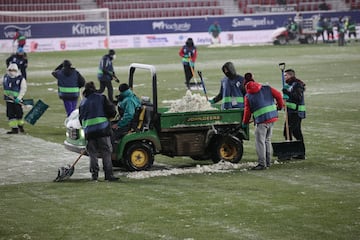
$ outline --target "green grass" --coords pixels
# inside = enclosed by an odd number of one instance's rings
[[[306,82],[307,118],[302,122],[308,160],[276,164],[266,171],[235,171],[227,173],[195,174],[137,179],[122,178],[122,183],[89,182],[85,180],[70,180],[61,184],[44,182],[0,186],[0,239],[220,239],[342,239],[347,240],[358,239],[360,234],[360,173],[359,132],[360,46],[353,44],[342,47],[320,44],[312,45],[236,47],[216,48],[199,47],[199,55],[196,67],[203,71],[209,95],[214,96],[218,92],[222,63],[233,61],[239,73],[252,72],[257,81],[270,84],[276,88],[281,89],[281,78],[277,63],[286,62],[287,66],[295,69],[298,77]],[[96,74],[97,63],[105,51],[82,51],[78,52],[29,53],[29,86],[26,98],[41,99],[51,106],[34,126],[25,125],[29,134],[53,142],[62,143],[64,139],[64,125],[65,111],[55,92],[48,88],[56,89],[55,80],[50,73],[63,59],[70,59],[88,81],[93,80],[97,85]],[[129,63],[136,62],[156,65],[158,75],[159,101],[179,99],[185,94],[183,71],[177,52],[178,48],[152,49],[119,49],[114,63],[117,74],[122,82],[126,81]],[[149,95],[151,86],[149,72],[140,73],[136,78],[134,91],[139,95]],[[169,163],[172,167],[193,166],[200,163],[187,158],[168,158],[157,154],[155,162]],[[256,162],[252,127],[249,141],[245,142],[243,161]],[[273,141],[282,141],[283,114],[280,114],[280,120],[274,127]],[[7,128],[6,116],[1,112],[0,127]]]

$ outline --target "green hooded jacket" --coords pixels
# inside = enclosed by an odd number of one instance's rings
[[[127,89],[127,90],[121,93],[120,94],[120,98],[123,100],[118,103],[118,106],[123,114],[122,114],[121,118],[118,122],[118,124],[117,124],[119,128],[129,125],[133,118],[138,107],[141,107],[141,102],[139,98],[129,89]]]

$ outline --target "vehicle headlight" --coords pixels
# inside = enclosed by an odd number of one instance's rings
[[[79,135],[81,139],[84,139],[85,137],[84,131],[81,127],[81,129],[79,129]]]

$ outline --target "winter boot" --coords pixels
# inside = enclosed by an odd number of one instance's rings
[[[12,128],[11,131],[8,131],[7,134],[18,134],[19,130],[18,128]]]
[[[20,133],[25,133],[25,131],[23,125],[18,125],[18,126]]]
[[[106,181],[115,182],[113,181],[118,181],[119,179],[119,178],[112,175],[106,175],[105,178]]]
[[[98,179],[98,173],[92,173],[92,176],[91,180],[93,181],[97,181]]]

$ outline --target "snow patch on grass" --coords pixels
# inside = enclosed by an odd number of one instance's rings
[[[165,176],[176,175],[189,174],[193,174],[216,173],[221,173],[233,171],[235,170],[246,171],[250,168],[258,164],[254,162],[250,162],[234,164],[224,161],[220,161],[219,163],[211,165],[205,165],[201,166],[196,164],[196,167],[184,168],[177,168],[160,170],[150,171],[132,172],[126,175],[129,178],[138,179],[142,179],[154,177]]]
[[[79,154],[66,150],[62,144],[53,143],[25,134],[10,135],[6,134],[6,130],[0,128],[0,142],[1,146],[0,151],[1,158],[0,163],[0,185],[12,184],[30,182],[50,182],[54,180],[58,173],[58,168],[74,162]],[[154,177],[187,174],[197,174],[220,173],[224,173],[236,170],[245,171],[257,164],[256,162],[249,162],[234,164],[224,161],[218,163],[209,165],[196,165],[195,167],[179,168],[172,168],[168,165],[155,163],[152,169],[148,171],[132,172],[121,172],[115,171],[116,175],[123,176],[132,179],[144,179]],[[71,177],[71,179],[90,179],[89,166],[89,158],[84,155],[76,165],[74,174]],[[103,171],[99,171],[100,177],[103,178]],[[101,158],[99,162],[101,167]]]

